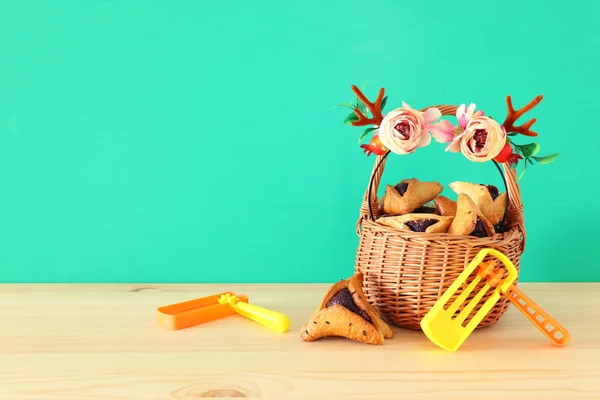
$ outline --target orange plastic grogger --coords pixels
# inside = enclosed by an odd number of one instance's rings
[[[443,349],[450,351],[456,351],[469,336],[500,298],[504,296],[520,311],[556,346],[565,346],[570,340],[569,332],[559,323],[520,290],[514,283],[518,276],[518,271],[509,258],[497,250],[484,247],[467,266],[428,312],[421,321],[421,329],[431,341]],[[501,262],[505,268],[495,268],[496,262],[492,260],[483,261],[489,255]],[[469,299],[480,283],[484,283],[482,287]],[[492,290],[486,301],[481,302],[485,294]],[[466,323],[468,316],[477,309],[475,315]],[[462,288],[462,293],[456,296],[457,291]],[[504,277],[505,270],[509,273]]]
[[[164,306],[157,309],[157,317],[158,323],[166,329],[177,330],[201,324],[237,314],[236,310],[228,304],[220,304],[219,299],[224,295],[234,296],[244,302],[248,303],[248,298],[246,295],[232,292],[224,292],[217,294],[179,303]]]

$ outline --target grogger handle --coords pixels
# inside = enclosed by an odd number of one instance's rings
[[[243,302],[238,302],[234,306],[238,314],[239,314],[256,322],[271,329],[281,333],[285,332],[289,329],[290,323],[288,317],[284,314],[252,304],[250,304]]]
[[[248,303],[244,301],[240,301],[236,296],[232,296],[224,293],[218,301],[221,304],[229,304],[237,313],[262,325],[281,333],[285,332],[289,329],[290,321],[288,317],[284,314]]]
[[[556,346],[564,346],[570,341],[570,336],[568,332],[564,327],[548,314],[526,295],[523,292],[513,285],[511,285],[508,291],[504,293],[507,298]]]

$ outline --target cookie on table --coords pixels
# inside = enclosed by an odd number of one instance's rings
[[[392,338],[394,334],[389,325],[382,319],[377,311],[367,300],[362,290],[363,274],[359,272],[348,279],[338,282],[331,287],[324,297],[314,314],[302,327],[300,336],[304,341],[311,342],[326,337],[334,336],[343,337],[363,343],[380,345],[387,339]]]

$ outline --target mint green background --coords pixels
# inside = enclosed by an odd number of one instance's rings
[[[349,85],[366,83],[369,97],[384,85],[389,95],[388,110],[405,102],[420,108],[435,103],[474,103],[496,118],[505,117],[505,95],[509,93],[519,107],[541,92],[545,97],[534,113],[543,153],[562,152],[555,164],[529,168],[522,185],[529,242],[522,264],[522,281],[600,281],[600,269],[594,260],[599,237],[598,184],[600,137],[597,131],[598,97],[599,2],[575,0],[564,3],[537,1],[455,2],[357,1],[115,1],[20,1],[2,1],[0,24],[0,282],[318,282],[339,280],[352,272],[357,238],[354,229],[360,203],[374,159],[363,156],[356,142],[361,129],[342,125],[348,110],[331,106],[353,98]],[[435,143],[411,156],[390,158],[384,177],[386,183],[410,177],[447,183],[456,179],[501,184],[493,165],[473,164]]]

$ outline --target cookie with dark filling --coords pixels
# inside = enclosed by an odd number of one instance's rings
[[[473,236],[481,238],[484,237],[493,236],[495,232],[494,226],[491,223],[468,195],[461,193],[458,197],[456,214],[448,229],[449,234],[465,236]]]
[[[386,191],[381,200],[383,213],[391,215],[401,215],[413,213],[416,210],[432,200],[442,192],[443,188],[439,182],[422,182],[415,178],[400,181],[397,185],[386,185]]]
[[[301,338],[308,342],[331,336],[343,337],[368,344],[382,344],[385,340],[393,337],[393,332],[389,325],[382,319],[377,311],[367,300],[362,290],[363,274],[359,272],[348,279],[338,282],[331,287],[324,297],[311,319],[304,324],[301,330]]]
[[[444,196],[438,196],[433,200],[439,214],[443,216],[456,216],[456,202]]]
[[[418,213],[413,213],[411,214],[396,216],[387,216],[378,218],[376,222],[390,227],[402,230],[406,230],[414,232],[437,233],[446,233],[454,218],[451,216],[441,216],[436,214]]]
[[[489,221],[489,222],[496,226],[503,218],[506,210],[506,192],[500,193],[498,189],[492,185],[478,184],[466,182],[453,182],[448,185],[452,190],[458,194],[463,193],[469,196]]]

